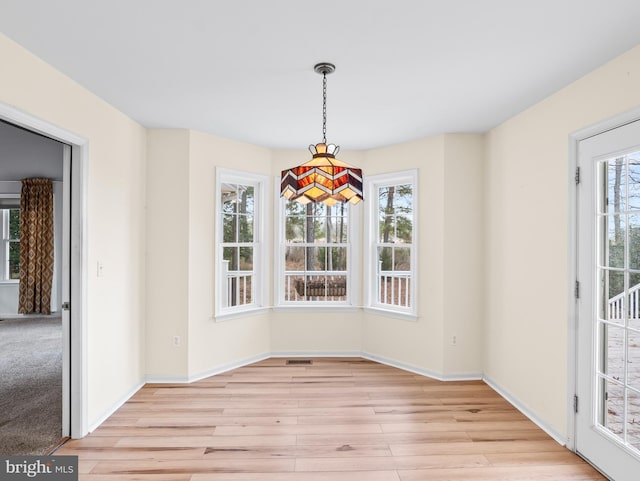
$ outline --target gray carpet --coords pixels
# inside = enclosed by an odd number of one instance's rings
[[[56,444],[61,438],[62,384],[62,331],[60,318],[23,318],[0,321],[0,454],[9,455],[43,454]]]

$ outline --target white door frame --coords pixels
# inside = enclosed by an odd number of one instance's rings
[[[71,299],[62,299],[63,303],[72,300],[70,315],[71,342],[67,350],[71,357],[70,370],[70,410],[71,416],[70,437],[80,438],[88,434],[87,349],[87,237],[86,206],[87,192],[88,140],[78,135],[9,105],[0,102],[0,119],[70,145],[72,162],[70,175],[71,187],[71,216],[70,223],[71,235],[70,244],[71,284],[70,289]],[[70,427],[63,427],[66,433]]]
[[[596,123],[574,132],[569,135],[569,148],[568,177],[569,181],[568,192],[569,225],[568,240],[568,260],[569,264],[568,273],[568,359],[567,382],[568,416],[567,436],[566,447],[576,452],[575,434],[576,430],[575,407],[574,400],[576,395],[578,340],[577,322],[578,310],[576,295],[576,284],[578,277],[577,236],[578,223],[577,214],[577,189],[581,187],[576,182],[576,178],[578,162],[578,145],[580,141],[633,122],[640,119],[640,107],[631,110]],[[578,409],[580,408],[578,399]]]

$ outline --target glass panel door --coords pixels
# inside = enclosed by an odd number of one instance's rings
[[[612,478],[621,481],[635,479],[640,469],[640,121],[581,141],[579,149],[579,165],[584,176],[578,190],[578,263],[579,280],[583,291],[578,311],[578,366],[577,389],[580,403],[576,419],[576,449]]]

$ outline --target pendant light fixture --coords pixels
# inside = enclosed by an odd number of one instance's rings
[[[334,144],[327,144],[326,135],[326,128],[327,112],[326,108],[327,88],[327,75],[335,72],[335,65],[325,62],[314,65],[314,71],[323,75],[323,138],[321,143],[308,146],[312,156],[311,160],[301,165],[282,171],[281,180],[281,196],[289,200],[295,200],[304,204],[311,202],[322,202],[329,206],[342,202],[348,202],[355,204],[363,200],[362,189],[363,183],[362,170],[351,166],[335,158],[339,150],[338,146]]]

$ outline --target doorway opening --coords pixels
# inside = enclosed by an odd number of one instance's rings
[[[6,105],[0,103],[0,120],[25,131],[57,141],[63,145],[63,168],[61,186],[58,198],[61,202],[62,210],[60,260],[61,281],[56,293],[57,311],[60,315],[62,328],[62,394],[61,437],[81,438],[88,433],[87,414],[86,345],[86,252],[86,224],[85,220],[86,188],[87,140],[73,133]]]

